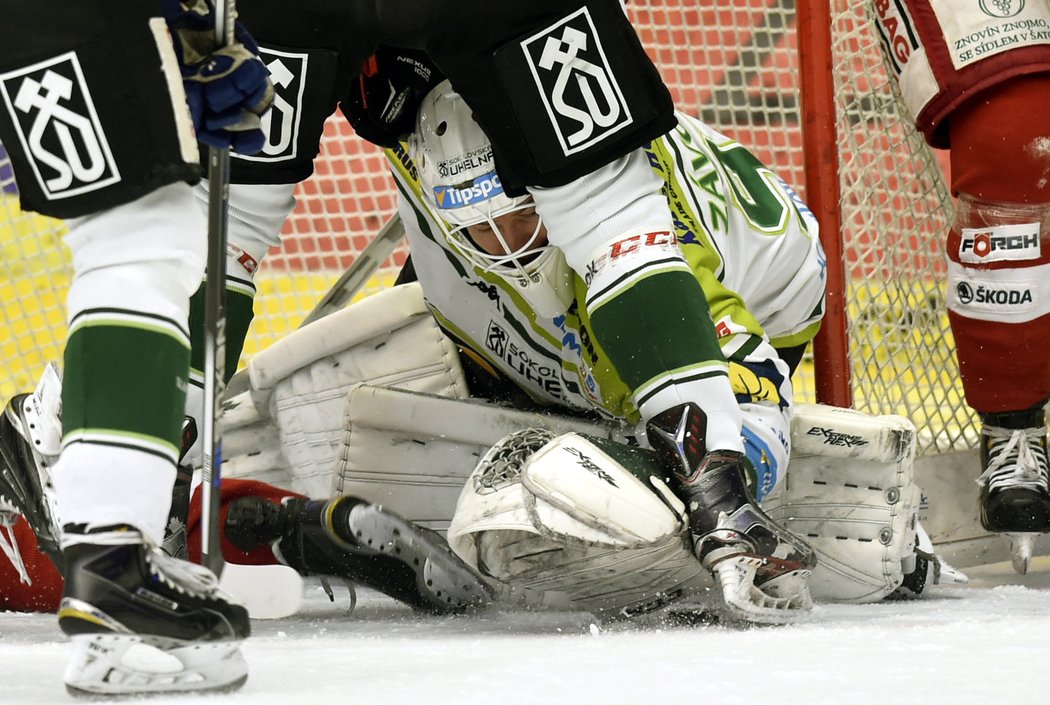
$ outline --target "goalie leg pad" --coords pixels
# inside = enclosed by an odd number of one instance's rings
[[[792,429],[793,452],[785,481],[761,506],[787,528],[802,536],[818,553],[818,564],[810,578],[811,594],[818,600],[864,603],[879,600],[894,591],[903,581],[902,562],[914,552],[919,491],[913,480],[914,428],[908,420],[897,416],[872,416],[846,409],[801,403],[796,409]]]
[[[524,594],[535,602],[605,613],[631,614],[651,610],[711,584],[708,576],[689,549],[681,502],[668,492],[659,477],[663,469],[643,455],[608,455],[604,442],[574,433],[558,435],[535,428],[506,436],[485,455],[463,489],[449,531],[449,544],[467,563],[507,585],[511,594]]]
[[[454,346],[440,331],[426,308],[418,283],[391,288],[298,330],[256,356],[248,366],[249,390],[234,398],[226,410],[224,440],[230,462],[230,475],[274,482],[283,474],[289,479],[274,483],[313,497],[331,496],[345,454],[345,437],[349,430],[348,393],[356,384],[367,383],[458,398],[467,396],[467,388]],[[261,445],[267,450],[265,462],[253,455]],[[267,434],[277,439],[278,447],[266,440]]]
[[[464,483],[486,452],[502,438],[523,428],[536,427],[548,429],[556,434],[576,431],[598,436],[622,438],[615,427],[568,416],[521,411],[474,399],[454,399],[396,389],[361,385],[350,391],[347,403],[345,445],[342,449],[336,493],[357,496],[382,505],[423,526],[442,531],[448,528]]]

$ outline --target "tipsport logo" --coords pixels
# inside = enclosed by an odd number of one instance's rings
[[[5,107],[12,119],[17,135],[42,192],[50,200],[72,197],[98,190],[120,181],[120,175],[99,119],[75,52],[70,52],[31,65],[0,74],[0,92]]]
[[[566,156],[585,150],[633,123],[633,118],[600,41],[588,9],[584,7],[555,24],[521,42],[521,46],[562,150]]]
[[[470,185],[461,187],[451,186],[438,186],[433,189],[435,201],[440,209],[451,209],[463,207],[479,203],[504,193],[499,176],[494,171],[488,173],[473,180]]]

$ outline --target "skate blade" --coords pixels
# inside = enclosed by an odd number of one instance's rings
[[[241,687],[247,679],[247,665],[240,651],[241,640],[213,642],[172,640],[150,635],[124,634],[85,634],[72,636],[73,649],[64,677],[67,691],[74,696],[92,698],[190,692],[194,693],[231,691]]]
[[[744,554],[722,559],[711,568],[722,589],[722,596],[730,617],[747,623],[771,625],[781,625],[795,623],[804,618],[812,608],[813,603],[808,587],[809,569],[797,569],[768,580],[760,588],[754,584],[758,570],[767,562],[765,558],[749,554]]]
[[[491,602],[493,598],[492,590],[477,574],[451,551],[438,534],[427,531],[376,505],[360,504],[351,511],[349,521],[351,530],[361,546],[377,553],[395,557],[413,569],[417,576],[417,589],[433,609],[441,611],[456,611]]]
[[[1004,534],[1011,557],[1011,562],[1014,569],[1018,574],[1026,575],[1029,569],[1034,550],[1035,538],[1041,534],[1024,532],[1025,533],[1010,533]]]

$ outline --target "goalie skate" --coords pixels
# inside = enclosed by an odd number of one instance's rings
[[[748,622],[764,624],[785,624],[793,622],[812,608],[813,604],[807,580],[816,564],[815,554],[800,540],[789,534],[752,503],[745,504],[731,514],[721,512],[713,529],[706,531],[702,528],[706,521],[693,518],[703,513],[703,509],[694,509],[690,502],[691,527],[694,539],[694,550],[704,566],[713,573],[722,589],[722,596],[730,617]],[[712,454],[708,468],[709,478],[736,493],[743,485],[743,478],[735,466],[714,468],[721,454]]]
[[[706,419],[702,410],[691,403],[670,408],[649,421],[647,430],[650,443],[659,451],[674,470],[687,503],[694,552],[700,561],[718,580],[729,616],[742,621],[764,624],[784,624],[793,622],[812,608],[813,601],[808,588],[808,579],[816,564],[816,554],[803,540],[782,527],[758,507],[745,481],[746,456],[738,452],[720,450],[707,453],[703,441]]]
[[[247,610],[229,602],[218,589],[216,578],[207,568],[169,557],[158,548],[149,546],[138,531],[124,525],[78,533],[75,529],[65,535],[62,548],[67,567],[65,590],[58,614],[60,628],[73,640],[73,650],[64,678],[68,690],[75,695],[129,695],[232,690],[244,684],[248,669],[238,647],[250,632]]]

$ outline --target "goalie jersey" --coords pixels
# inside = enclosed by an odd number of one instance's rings
[[[707,298],[738,401],[790,406],[791,393],[788,369],[775,350],[802,346],[816,334],[823,311],[825,264],[814,217],[791,188],[745,148],[696,119],[679,113],[677,129],[650,143],[645,151],[652,169],[660,177],[673,217],[678,243]],[[412,259],[427,302],[440,325],[467,355],[493,373],[508,378],[541,405],[566,406],[636,422],[638,415],[628,389],[593,336],[583,302],[587,289],[585,280],[567,266],[559,251],[540,271],[532,272],[531,286],[518,286],[512,273],[485,271],[471,263],[443,233],[451,228],[422,195],[416,168],[403,144],[387,151],[399,191],[399,211],[406,228]],[[537,276],[546,284],[537,296]],[[631,321],[624,321],[629,336]]]

